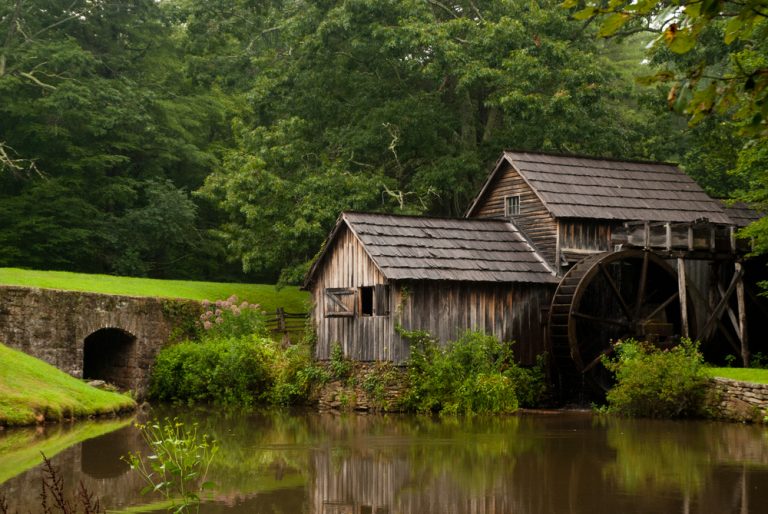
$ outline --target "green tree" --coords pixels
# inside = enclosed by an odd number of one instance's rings
[[[362,209],[461,216],[502,147],[636,157],[648,154],[642,142],[650,124],[634,99],[634,89],[603,54],[606,45],[572,21],[551,1],[489,1],[343,0],[316,2],[285,0],[238,4],[225,11],[224,19],[200,6],[194,13],[194,33],[207,40],[203,25],[219,29],[214,49],[227,48],[233,57],[227,63],[244,62],[251,81],[228,80],[226,85],[236,90],[244,83],[243,110],[233,125],[237,143],[207,181],[203,192],[223,205],[230,218],[220,231],[231,252],[249,270],[283,269],[285,280],[297,279],[341,210]],[[206,50],[199,42],[189,46],[201,53],[196,62],[205,62]],[[246,26],[251,36],[242,36]]]
[[[97,272],[126,272],[176,277],[195,266],[182,267],[179,258],[190,255],[190,242],[200,238],[202,222],[196,216],[196,209],[181,200],[184,189],[196,189],[216,161],[215,144],[227,136],[224,101],[217,92],[197,87],[186,78],[177,28],[164,10],[166,5],[150,0],[118,3],[102,0],[15,0],[0,4],[0,148],[0,239],[5,249],[0,256],[0,264]],[[159,183],[165,184],[168,199],[178,200],[156,208],[149,227],[148,208]],[[192,257],[212,254],[197,250]]]

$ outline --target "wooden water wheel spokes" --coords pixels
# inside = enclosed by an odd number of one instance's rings
[[[681,309],[676,271],[661,258],[651,252],[639,250],[627,250],[618,252],[598,254],[586,258],[578,263],[564,276],[555,293],[550,311],[549,327],[553,354],[557,365],[568,364],[582,374],[588,375],[602,387],[607,386],[601,364],[602,356],[611,355],[615,341],[632,337],[661,345],[671,345],[679,340],[681,333]],[[694,310],[689,305],[687,310],[690,320]]]

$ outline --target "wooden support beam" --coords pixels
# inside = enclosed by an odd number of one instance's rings
[[[715,319],[715,323],[717,327],[722,335],[736,352],[740,352],[740,346],[734,339],[732,335],[728,332],[727,328],[718,317],[714,318],[711,315],[713,312],[710,307],[706,307],[706,313],[710,315],[710,320]],[[688,291],[692,293],[700,301],[706,303],[706,298],[704,296],[692,282],[688,284]],[[708,333],[705,337],[702,330],[702,334],[698,335],[697,339],[705,342],[708,338]],[[714,294],[715,289],[711,288],[710,293]]]
[[[729,317],[732,326],[734,330],[737,335],[739,334],[739,328],[738,319],[736,315],[731,308],[727,303],[725,309]],[[725,296],[725,291],[720,283],[718,283],[717,286],[721,299]]]
[[[689,325],[687,305],[686,278],[684,258],[680,257],[677,259],[678,275],[678,295],[680,303],[682,337],[689,338]]]
[[[742,273],[741,267],[735,273],[725,293],[713,310],[703,329],[702,333],[703,339],[707,339],[715,325],[715,324],[721,317],[727,305],[728,300],[735,290],[737,283],[741,277]]]
[[[667,222],[666,224],[665,222],[665,246],[667,251],[671,251],[672,247],[672,234],[671,223]]]
[[[741,345],[741,354],[743,366],[748,368],[750,358],[748,345],[748,341],[746,313],[746,308],[743,277],[744,275],[742,264],[736,261],[735,266],[736,274],[740,276],[736,286],[738,318],[738,332]]]

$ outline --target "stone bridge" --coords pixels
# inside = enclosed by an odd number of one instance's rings
[[[0,286],[0,342],[43,360],[78,378],[101,379],[125,389],[131,389],[141,398],[146,391],[151,366],[158,350],[172,338],[183,334],[201,311],[201,305],[196,301],[124,296],[12,286]]]

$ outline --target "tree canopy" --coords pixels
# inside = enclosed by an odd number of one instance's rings
[[[0,185],[0,265],[183,278],[255,277],[296,282],[342,210],[366,210],[456,216],[462,213],[503,148],[677,161],[711,193],[768,203],[766,128],[766,39],[762,2],[617,2],[532,0],[173,0],[118,3],[107,0],[11,0],[0,5]],[[646,30],[661,36],[648,54]],[[634,77],[652,77],[639,84]]]

